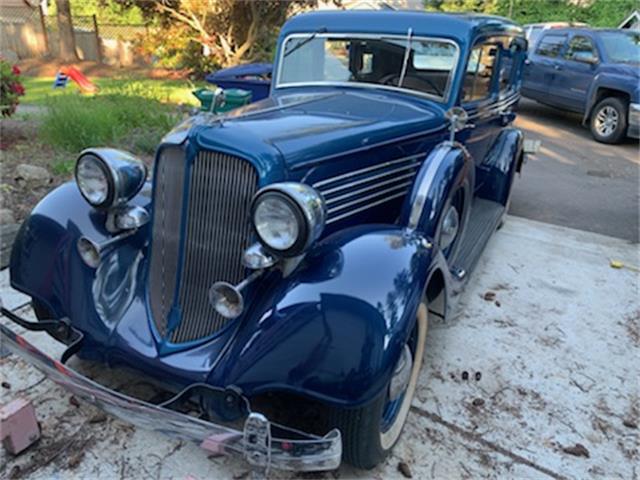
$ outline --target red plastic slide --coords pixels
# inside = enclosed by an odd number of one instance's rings
[[[93,83],[81,72],[76,68],[72,66],[66,66],[68,67],[63,67],[59,70],[62,74],[66,75],[77,84],[79,88],[82,93],[95,93],[99,90],[98,86]]]

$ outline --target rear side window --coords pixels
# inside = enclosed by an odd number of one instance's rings
[[[586,37],[582,36],[574,36],[569,43],[567,51],[564,56],[568,59],[573,59],[576,55],[585,54],[590,54],[591,57],[596,58],[597,56],[595,49],[590,39]]]
[[[553,57],[557,57],[559,56],[567,37],[566,35],[552,34],[546,34],[540,41],[536,49],[535,53],[542,56]]]
[[[463,101],[466,102],[483,99],[490,96],[495,63],[497,56],[498,46],[490,44],[485,44],[473,48],[470,55],[465,74],[463,93]]]

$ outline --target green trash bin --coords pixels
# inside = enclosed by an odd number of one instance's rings
[[[195,97],[200,101],[201,105],[200,110],[203,111],[215,113],[224,113],[234,109],[248,104],[251,102],[252,94],[250,91],[239,89],[231,89],[223,90],[224,102],[219,106],[212,109],[212,103],[216,96],[216,90],[211,90],[207,88],[201,88],[192,92]]]

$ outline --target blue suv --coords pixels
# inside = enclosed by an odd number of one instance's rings
[[[605,143],[619,143],[626,135],[636,138],[640,137],[640,32],[617,30],[600,30],[581,28],[547,29],[531,51],[525,65],[522,92],[525,96],[554,107],[583,114],[583,124],[589,124],[593,136],[597,141]]]

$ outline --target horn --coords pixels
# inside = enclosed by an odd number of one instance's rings
[[[84,236],[80,237],[77,242],[77,250],[84,263],[88,266],[95,269],[99,266],[102,257],[107,250],[115,244],[128,237],[134,234],[138,230],[134,229],[115,236],[102,243],[98,243]]]
[[[218,314],[226,318],[232,319],[237,317],[244,311],[244,299],[242,294],[242,290],[262,274],[262,269],[254,272],[248,277],[238,284],[234,286],[227,282],[221,281],[215,283],[210,287],[208,295],[211,304]]]

